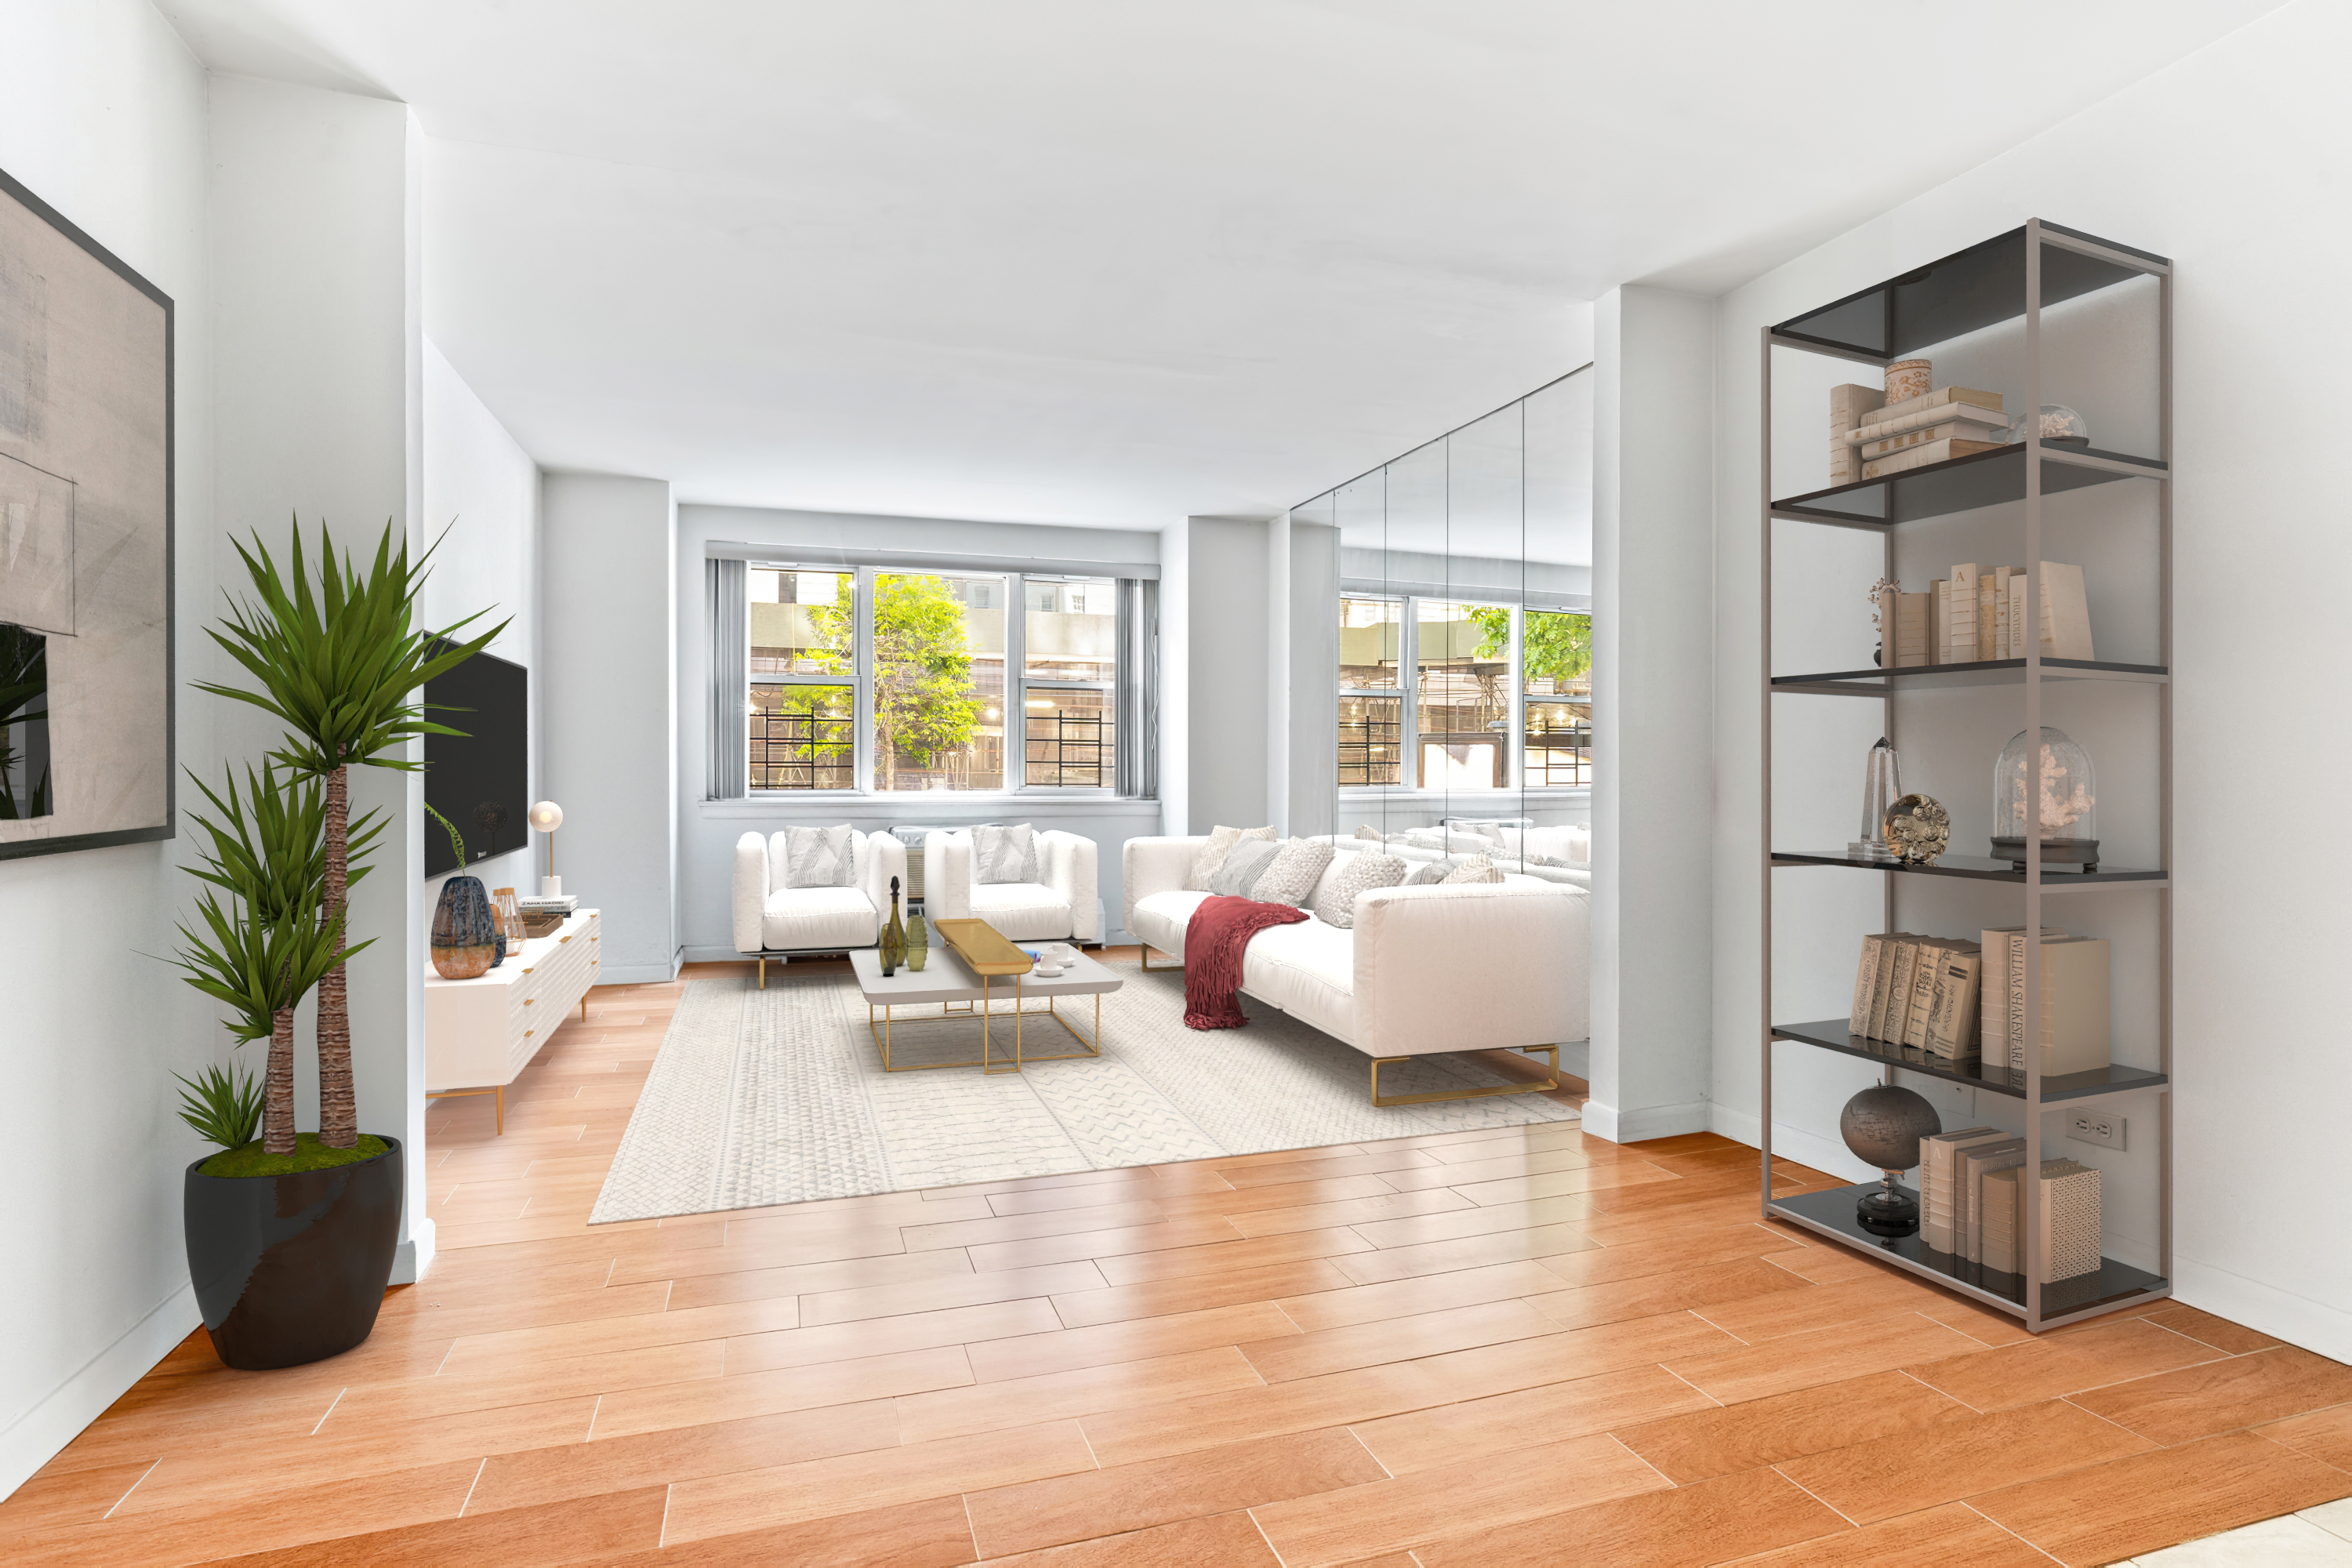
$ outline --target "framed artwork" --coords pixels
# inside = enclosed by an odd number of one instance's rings
[[[9,176],[0,171],[0,859],[173,837],[176,773],[173,689],[173,307],[172,300]]]

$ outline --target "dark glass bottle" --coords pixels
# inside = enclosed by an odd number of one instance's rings
[[[907,940],[899,911],[899,879],[893,877],[890,882],[891,907],[888,921],[880,938],[879,953],[882,973],[886,976],[893,975],[898,966],[907,961]]]

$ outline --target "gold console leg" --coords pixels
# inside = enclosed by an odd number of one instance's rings
[[[1381,1067],[1412,1060],[1411,1057],[1374,1058],[1370,1067],[1371,1103],[1381,1107],[1466,1100],[1550,1090],[1559,1088],[1558,1045],[1519,1047],[1527,1055],[1549,1055],[1551,1076],[1544,1081],[1411,1095],[1381,1096],[1379,1080]]]

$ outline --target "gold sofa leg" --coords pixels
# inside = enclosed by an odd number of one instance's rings
[[[1379,1080],[1381,1067],[1412,1060],[1411,1057],[1372,1058],[1370,1070],[1371,1101],[1376,1106],[1382,1107],[1458,1100],[1550,1090],[1559,1088],[1558,1045],[1521,1047],[1523,1054],[1549,1056],[1550,1077],[1544,1081],[1411,1095],[1381,1096]]]

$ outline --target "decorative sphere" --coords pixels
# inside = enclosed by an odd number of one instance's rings
[[[529,813],[529,821],[533,827],[542,832],[552,831],[560,826],[563,819],[563,812],[560,805],[551,801],[541,801],[531,806]]]
[[[1848,1100],[1840,1116],[1840,1131],[1848,1148],[1862,1161],[1882,1171],[1906,1171],[1918,1165],[1920,1140],[1941,1132],[1940,1120],[1932,1105],[1916,1091],[1883,1083],[1865,1089]]]
[[[1882,824],[1885,838],[1902,862],[1933,864],[1948,847],[1950,830],[1948,811],[1930,796],[1915,793],[1903,795],[1889,807]]]

